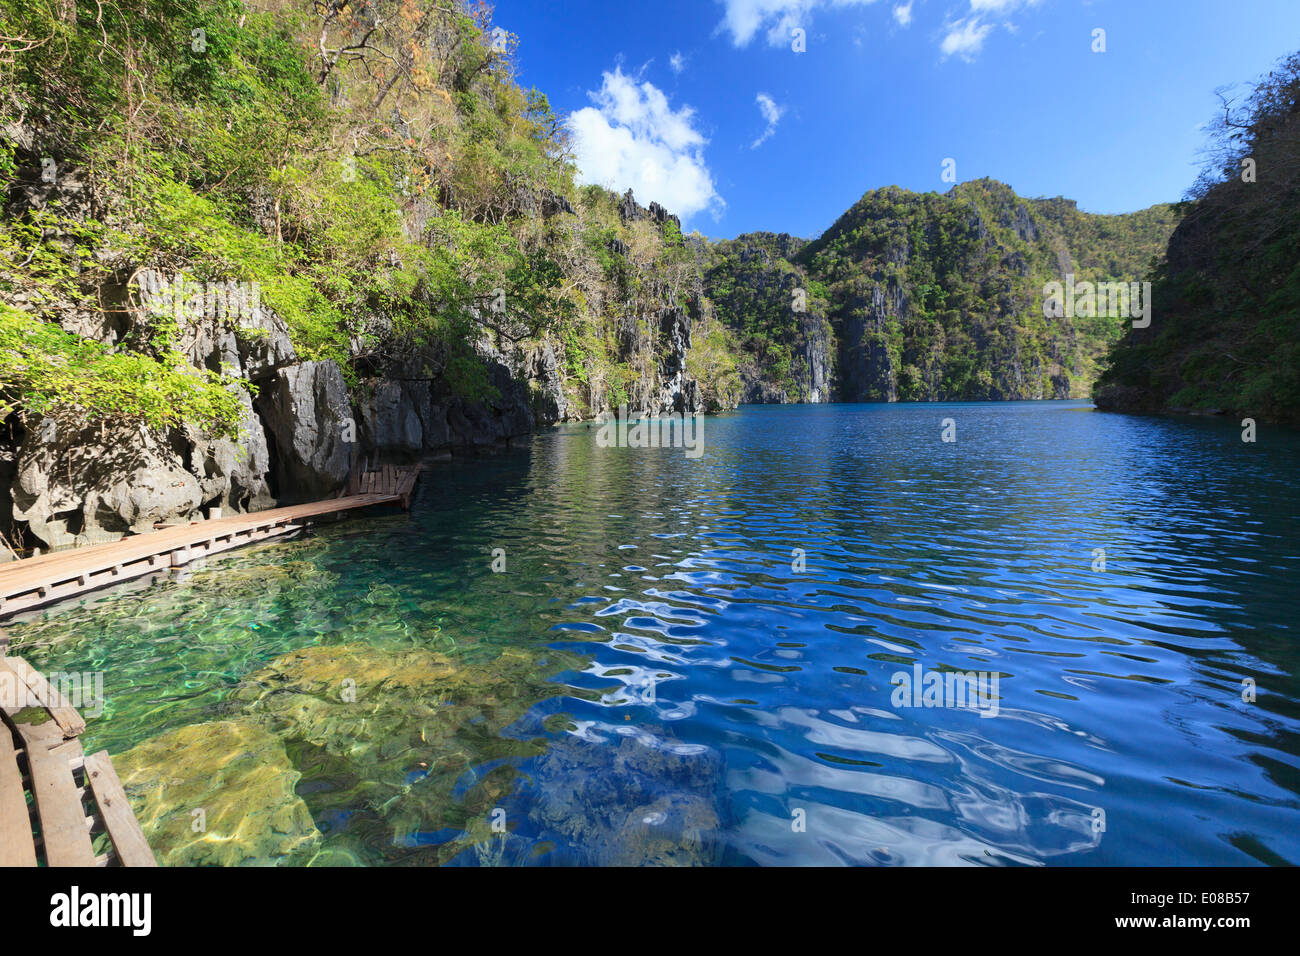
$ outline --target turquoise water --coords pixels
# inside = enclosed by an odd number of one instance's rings
[[[1266,427],[1247,445],[1232,422],[1108,416],[1083,403],[757,407],[703,421],[704,456],[690,460],[681,449],[598,448],[595,428],[568,425],[541,435],[524,451],[425,470],[412,515],[384,515],[329,527],[304,540],[243,551],[186,578],[109,591],[10,628],[21,652],[45,671],[103,672],[106,704],[87,735],[115,755],[152,842],[166,863],[557,864],[585,863],[1210,865],[1300,863],[1300,658],[1293,622],[1300,620],[1300,435]],[[922,671],[997,674],[996,707],[896,706],[894,675]],[[183,826],[198,803],[209,815],[206,837]],[[943,418],[954,419],[957,441],[941,442]]]

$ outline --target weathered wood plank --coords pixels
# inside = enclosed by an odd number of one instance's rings
[[[112,765],[107,750],[85,757],[85,773],[119,862],[125,866],[158,866],[157,862],[134,815],[121,783]]]
[[[24,743],[31,780],[31,790],[35,799],[45,860],[49,866],[93,866],[95,858],[85,821],[85,813],[77,794],[77,789],[68,760],[51,752],[50,746],[57,743],[61,731],[56,727],[50,731],[51,724],[36,725],[18,725],[17,729]]]
[[[76,737],[85,731],[86,725],[82,717],[42,675],[21,658],[15,657],[5,657],[0,660],[0,671],[7,670],[13,673],[30,690],[33,697],[47,710],[66,738]]]
[[[11,733],[7,725],[0,723],[0,867],[37,866],[37,860],[26,796]]]

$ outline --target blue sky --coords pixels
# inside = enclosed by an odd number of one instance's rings
[[[664,0],[660,2],[497,0],[495,22],[520,38],[514,61],[519,82],[543,90],[573,127],[582,176],[620,190],[632,186],[643,205],[655,199],[683,217],[683,225],[717,239],[763,229],[810,237],[819,234],[868,189],[894,184],[917,191],[946,190],[943,161],[953,159],[958,182],[990,175],[1027,196],[1068,196],[1089,212],[1118,213],[1178,199],[1195,178],[1205,140],[1203,125],[1216,113],[1215,87],[1237,84],[1239,93],[1283,55],[1300,49],[1300,0]],[[1104,30],[1105,52],[1093,52],[1097,29]],[[803,30],[806,51],[795,53],[796,30]]]

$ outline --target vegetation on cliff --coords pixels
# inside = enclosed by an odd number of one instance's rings
[[[826,317],[828,305],[825,285],[811,278],[793,261],[808,242],[785,234],[755,233],[714,243],[709,251],[709,267],[705,275],[705,288],[723,324],[732,332],[741,351],[740,369],[744,380],[744,400],[750,402],[785,401],[800,402],[829,400],[825,369],[809,358],[810,351],[825,350],[830,341],[831,327]]]
[[[1115,348],[1095,395],[1099,407],[1132,411],[1185,410],[1228,411],[1264,419],[1300,421],[1300,199],[1300,55],[1293,55],[1278,65],[1242,103],[1224,98],[1223,111],[1213,127],[1208,164],[1189,194],[1182,221],[1154,278],[1154,319],[1148,328],[1130,330]]]
[[[1163,249],[1177,217],[1167,204],[1123,216],[1087,215],[1066,199],[1023,199],[1002,183],[986,179],[962,183],[944,194],[920,194],[894,187],[869,191],[822,236],[810,243],[762,233],[717,244],[707,289],[771,389],[805,401],[819,364],[833,366],[834,394],[844,400],[960,400],[1079,397],[1087,393],[1098,372],[1100,359],[1122,331],[1128,316],[1044,318],[1045,284],[1073,274],[1079,282],[1138,281]]]
[[[132,280],[143,267],[251,285],[288,326],[299,358],[336,361],[354,385],[396,355],[420,355],[428,375],[462,396],[488,400],[496,391],[485,370],[481,346],[546,338],[558,345],[575,409],[585,413],[638,395],[655,355],[654,315],[699,293],[679,230],[671,223],[625,222],[612,193],[575,187],[565,128],[541,92],[522,89],[511,76],[512,37],[492,26],[490,7],[443,0],[196,0],[123,0],[117,3],[6,0],[0,4],[0,192],[0,290],[7,342],[15,335],[59,365],[62,350],[77,351],[78,382],[5,365],[0,382],[7,408],[84,418],[128,416],[156,428],[182,418],[221,434],[237,427],[230,379],[177,362],[177,330],[169,317],[137,308]],[[102,349],[82,347],[41,324],[100,342]],[[151,404],[158,392],[174,397],[161,417]],[[619,338],[618,322],[640,326]]]

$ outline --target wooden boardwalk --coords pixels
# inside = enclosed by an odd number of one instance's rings
[[[84,720],[56,689],[20,658],[4,656],[0,645],[0,866],[153,866],[157,865],[106,751],[85,756],[78,738],[85,728]],[[109,836],[103,852],[96,856],[93,839],[102,832]]]
[[[314,518],[380,505],[396,505],[407,509],[420,467],[385,466],[379,470],[355,473],[342,497],[311,503],[174,525],[161,525],[153,532],[124,537],[119,541],[62,551],[0,564],[0,618],[172,567],[183,567],[191,561],[303,529]]]
[[[350,496],[369,494],[388,494],[397,495],[404,510],[410,508],[410,497],[421,469],[420,465],[407,467],[386,465],[373,470],[357,471],[351,475],[344,494]]]

